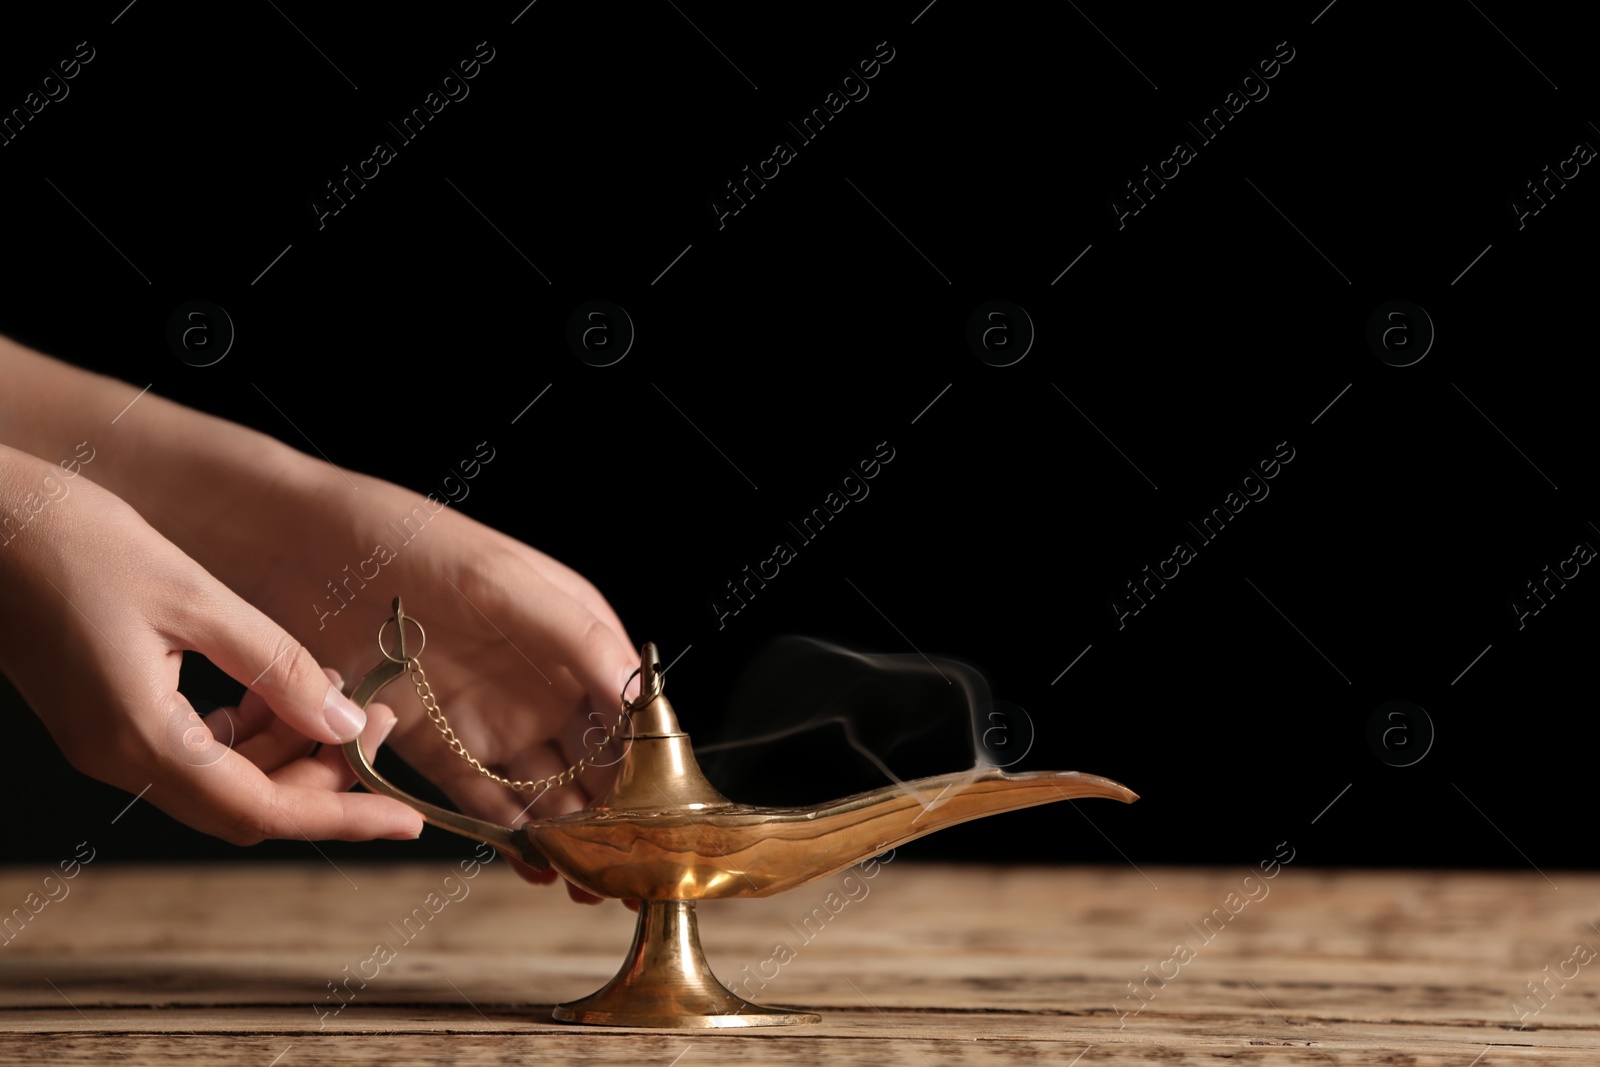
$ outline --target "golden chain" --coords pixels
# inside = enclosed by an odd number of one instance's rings
[[[418,658],[412,657],[406,661],[410,676],[428,716],[438,729],[449,747],[483,776],[519,792],[543,794],[549,790],[569,784],[580,774],[594,764],[591,762],[614,737],[628,717],[628,702],[623,698],[618,719],[594,747],[574,764],[558,774],[531,781],[511,780],[492,771],[469,753],[450,725],[435,697]]]

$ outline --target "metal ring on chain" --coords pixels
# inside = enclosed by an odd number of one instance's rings
[[[386,628],[393,619],[386,619],[380,626],[378,641],[380,651],[389,661],[397,663],[414,662],[426,647],[426,633],[420,622],[409,616],[402,615],[397,625],[401,656],[391,655],[384,644],[383,637]],[[405,655],[405,645],[403,625],[408,621],[415,625],[421,636],[421,643],[415,652],[409,656]]]

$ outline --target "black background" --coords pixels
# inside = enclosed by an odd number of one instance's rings
[[[1581,140],[1599,144],[1587,38],[1532,8],[1321,3],[1148,10],[1132,6],[804,5],[752,16],[747,5],[511,3],[451,14],[378,5],[116,3],[62,9],[0,38],[0,105],[11,109],[84,39],[96,57],[0,154],[4,228],[0,329],[23,342],[425,493],[485,439],[497,450],[459,509],[563,559],[599,585],[632,631],[680,660],[670,691],[700,743],[757,731],[761,707],[729,708],[738,678],[774,636],[803,633],[876,654],[957,656],[981,667],[1033,746],[1019,768],[1082,768],[1127,782],[1141,801],[1044,807],[958,827],[909,846],[907,855],[989,861],[1254,862],[1288,839],[1311,865],[1592,867],[1592,846],[1566,824],[1591,812],[1593,603],[1587,568],[1519,630],[1511,599],[1584,540],[1598,545],[1590,387],[1594,181],[1586,167],[1519,230],[1512,198]],[[8,859],[54,861],[86,837],[107,857],[315,858],[306,842],[274,842],[243,852],[182,827],[128,796],[73,773],[11,693],[0,761]],[[832,727],[707,761],[713,780],[738,799],[800,803],[881,782]],[[883,441],[895,456],[858,500],[721,629],[710,601]],[[1295,451],[1270,488],[1120,630],[1111,602],[1282,441]],[[869,87],[720,229],[712,202],[883,41],[895,50]],[[484,40],[495,59],[320,229],[311,203]],[[238,332],[227,358],[205,369],[185,365],[165,343],[167,317],[193,298],[222,305]],[[597,298],[626,308],[638,338],[615,366],[586,366],[564,339],[573,308]],[[1021,362],[996,368],[968,348],[968,315],[993,298],[1025,307],[1038,336]],[[1425,307],[1438,336],[1420,363],[1390,366],[1366,342],[1368,316],[1396,298]],[[1366,739],[1373,710],[1395,698],[1423,706],[1437,734],[1420,763],[1388,766]],[[1282,43],[1294,57],[1209,145],[1188,129]],[[903,774],[970,766],[967,735],[953,727],[882,753]],[[1198,155],[1121,227],[1110,203],[1184,138]],[[320,845],[333,858],[403,859],[460,848],[431,829],[421,841]],[[226,700],[226,687],[196,666],[195,694]]]

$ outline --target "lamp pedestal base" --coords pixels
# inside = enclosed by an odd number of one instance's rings
[[[663,1028],[732,1028],[820,1022],[819,1014],[763,1006],[744,1001],[718,981],[706,961],[699,942],[694,901],[643,901],[640,906],[635,934],[626,962],[612,980],[589,997],[555,1006],[552,1017],[559,1022],[594,1025]]]

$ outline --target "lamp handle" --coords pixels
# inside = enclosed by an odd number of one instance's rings
[[[362,749],[360,736],[342,745],[345,757],[360,781],[372,792],[396,799],[419,812],[428,823],[465,837],[488,844],[538,870],[549,869],[549,862],[536,851],[526,835],[497,824],[473,818],[414,797],[393,785],[376,770]],[[408,672],[408,662],[387,657],[363,677],[351,696],[351,701],[364,710],[382,688]]]

